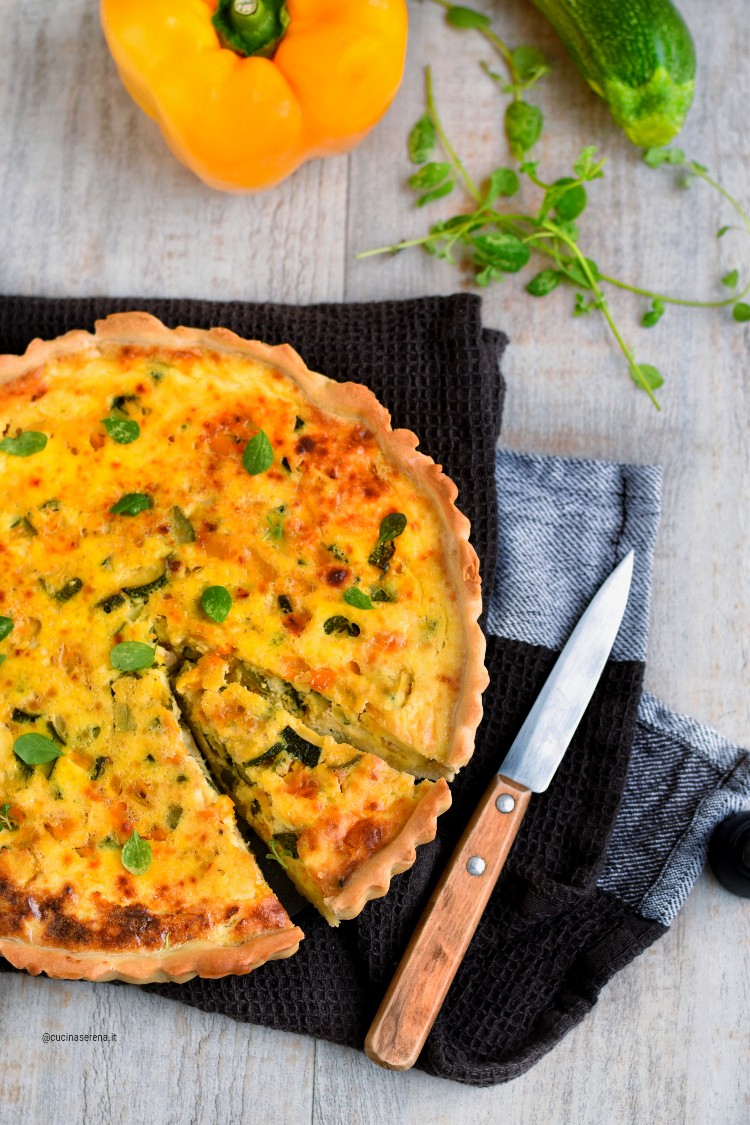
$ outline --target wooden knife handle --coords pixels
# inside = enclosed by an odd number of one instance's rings
[[[415,930],[366,1038],[365,1051],[371,1060],[385,1068],[404,1070],[414,1065],[437,1016],[481,917],[525,814],[531,794],[529,790],[497,774],[478,805]]]

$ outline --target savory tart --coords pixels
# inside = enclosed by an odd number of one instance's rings
[[[434,837],[436,817],[450,802],[446,782],[470,757],[485,684],[477,559],[468,541],[469,522],[455,508],[456,489],[406,431],[391,431],[388,415],[366,388],[312,374],[292,349],[247,342],[225,330],[168,329],[145,313],[110,316],[91,334],[76,331],[49,343],[34,341],[24,357],[0,357],[0,473],[2,480],[0,590],[0,952],[16,965],[61,976],[154,980],[247,971],[264,960],[293,953],[302,935],[265,883],[236,826],[232,800],[330,922],[353,915],[414,859],[414,845]],[[236,767],[280,742],[285,749],[243,777]],[[272,842],[282,831],[299,837],[296,849]],[[289,748],[297,739],[309,746],[307,764]],[[218,795],[210,774],[232,797]]]

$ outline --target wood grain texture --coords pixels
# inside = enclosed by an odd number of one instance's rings
[[[0,1119],[5,1123],[79,1122],[142,1125],[146,1122],[182,1123],[191,1121],[209,1124],[263,1120],[305,1125],[310,1121],[315,1043],[306,1037],[281,1034],[209,1015],[126,986],[45,980],[4,973],[0,985],[0,1015],[4,1029],[0,1058]],[[43,1035],[107,1034],[110,1041],[43,1041]],[[270,1080],[284,1072],[286,1080]]]
[[[466,952],[519,829],[531,796],[530,790],[496,774],[481,798],[420,919],[367,1035],[365,1049],[367,1056],[378,1065],[395,1070],[407,1070],[415,1064]],[[511,809],[503,812],[495,803],[502,796],[511,800]]]
[[[491,58],[480,42],[445,27],[434,5],[413,3],[405,85],[384,122],[354,154],[308,166],[269,195],[246,199],[211,193],[172,160],[154,127],[124,95],[99,33],[94,0],[0,0],[0,292],[135,294],[306,301],[400,297],[452,291],[466,283],[457,272],[417,250],[386,260],[354,261],[353,252],[423,232],[444,204],[417,213],[406,185],[405,133],[423,110],[422,73],[430,60],[445,122],[477,176],[506,161],[497,96],[477,63]],[[593,1014],[527,1075],[506,1087],[478,1091],[424,1076],[382,1071],[357,1052],[207,1016],[125,986],[69,984],[5,975],[0,980],[0,1118],[3,1122],[238,1121],[358,1125],[391,1121],[454,1125],[574,1122],[578,1125],[744,1125],[750,1118],[748,1059],[750,911],[705,875],[669,933],[606,987]],[[668,375],[661,416],[633,388],[599,321],[570,319],[571,295],[561,290],[536,303],[523,293],[521,277],[485,293],[485,321],[511,334],[504,442],[517,449],[663,464],[664,512],[657,552],[647,685],[662,698],[747,744],[750,734],[750,463],[748,379],[750,332],[723,315],[671,310],[651,333],[638,328],[641,301],[615,299],[628,340]],[[538,43],[552,59],[555,75],[538,89],[550,127],[538,154],[551,175],[563,175],[583,143],[598,143],[608,159],[607,178],[590,189],[590,211],[581,221],[599,265],[630,280],[718,297],[720,274],[750,258],[739,235],[713,239],[728,211],[698,184],[686,195],[667,174],[648,171],[611,123],[606,108],[588,93],[529,0],[472,0],[495,15],[510,43]],[[680,143],[748,203],[750,27],[743,0],[678,0],[699,44],[697,98]],[[126,1039],[127,1047],[39,1043],[43,1031],[96,1031],[104,1025]]]

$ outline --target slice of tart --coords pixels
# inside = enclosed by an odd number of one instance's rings
[[[119,676],[95,713],[69,714],[54,689],[26,691],[23,706],[3,715],[0,846],[0,952],[17,967],[58,976],[105,980],[117,978],[140,983],[247,972],[268,959],[294,954],[302,936],[267,885],[239,833],[230,799],[218,794],[176,719],[164,672],[152,668],[140,674]],[[25,660],[19,655],[0,668],[4,700],[23,682]]]
[[[435,838],[437,816],[451,805],[447,782],[416,781],[413,775],[395,770],[380,758],[312,731],[273,697],[265,697],[232,680],[229,665],[216,656],[208,656],[180,672],[175,687],[189,723],[215,777],[233,797],[240,815],[257,831],[300,890],[333,926],[358,914],[368,900],[386,894],[393,875],[413,865],[416,846]]]

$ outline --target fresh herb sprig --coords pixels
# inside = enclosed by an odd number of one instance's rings
[[[432,224],[426,235],[359,253],[359,259],[419,246],[445,262],[471,265],[477,285],[486,286],[526,267],[535,253],[550,260],[526,285],[527,293],[536,298],[545,297],[562,283],[575,289],[574,317],[596,311],[603,316],[627,364],[632,379],[659,409],[654,392],[664,383],[663,374],[652,364],[641,362],[617,325],[605,293],[607,285],[642,296],[650,301],[640,323],[650,329],[662,319],[668,305],[708,308],[732,307],[733,319],[740,323],[750,320],[750,305],[741,300],[750,292],[750,281],[741,289],[739,271],[733,268],[721,279],[732,295],[713,301],[678,297],[630,284],[603,272],[582,246],[576,221],[587,207],[587,185],[603,177],[603,162],[594,146],[585,146],[573,165],[572,174],[547,183],[538,172],[539,163],[528,156],[542,134],[544,121],[541,109],[527,101],[526,92],[550,71],[543,54],[534,47],[511,48],[492,30],[490,18],[484,13],[443,0],[431,0],[445,10],[447,22],[454,27],[478,31],[491,46],[505,67],[507,78],[483,64],[483,69],[509,99],[504,118],[506,136],[516,167],[498,167],[480,189],[448,137],[438,111],[430,66],[425,69],[426,112],[410,132],[408,148],[411,160],[422,167],[408,179],[420,207],[451,194],[460,185],[471,201],[471,208]],[[744,230],[750,235],[750,219],[738,202],[698,162],[690,160],[678,147],[647,150],[643,159],[653,169],[664,165],[679,169],[687,186],[694,179],[702,180],[731,204]],[[510,210],[502,201],[518,196],[524,179],[530,191],[541,192],[536,210],[523,203]],[[718,237],[738,227],[722,227]],[[434,159],[439,147],[446,159]]]

